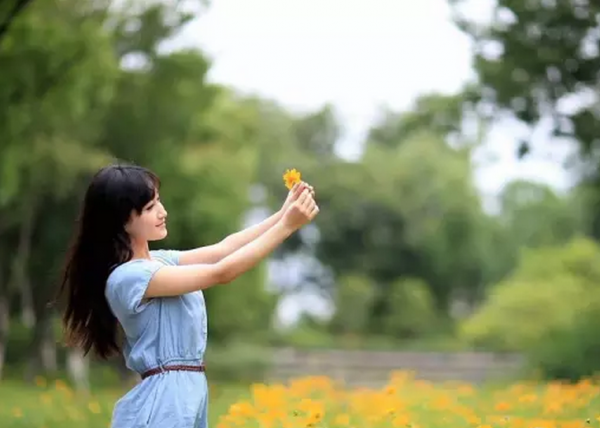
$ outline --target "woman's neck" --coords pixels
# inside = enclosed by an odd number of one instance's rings
[[[131,240],[131,246],[133,253],[132,259],[151,259],[148,243],[147,241],[139,241]]]

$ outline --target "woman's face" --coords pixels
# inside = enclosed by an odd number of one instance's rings
[[[141,214],[134,212],[126,225],[125,229],[133,239],[137,240],[154,241],[164,239],[167,235],[166,220],[167,216],[167,212],[161,202],[157,191],[156,197],[143,207]]]

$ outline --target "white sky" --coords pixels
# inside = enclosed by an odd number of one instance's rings
[[[237,0],[212,0],[212,4],[206,13],[184,32],[176,43],[199,46],[214,60],[209,79],[246,91],[275,99],[293,110],[312,110],[330,101],[338,110],[348,133],[340,150],[344,156],[354,157],[359,153],[361,136],[383,104],[398,109],[407,108],[419,94],[430,91],[453,92],[472,76],[470,41],[450,22],[450,11],[446,0]],[[478,185],[484,193],[497,193],[506,181],[516,177],[524,177],[544,181],[561,188],[567,184],[567,176],[556,160],[556,151],[548,152],[549,145],[542,134],[537,140],[543,147],[534,159],[523,162],[514,158],[516,136],[525,135],[519,127],[506,125],[492,132],[488,146],[496,160],[495,164],[478,167],[477,174]],[[479,20],[486,20],[491,11],[491,0],[477,0],[468,7],[469,16]]]
[[[330,101],[338,109],[348,133],[341,150],[343,156],[354,157],[358,152],[358,142],[380,107],[386,105],[396,109],[406,108],[419,94],[430,91],[453,92],[471,77],[471,48],[468,39],[455,28],[449,18],[450,12],[445,0],[213,0],[206,14],[187,28],[175,43],[201,47],[213,60],[210,79],[245,92],[251,92],[274,99],[294,110],[313,110]],[[563,189],[568,178],[543,134],[536,139],[542,147],[534,159],[520,162],[514,158],[516,138],[524,131],[517,126],[505,124],[496,128],[488,140],[488,148],[496,159],[496,163],[479,166],[476,175],[477,184],[484,194],[496,194],[507,181],[516,177],[525,177],[546,182]],[[477,6],[469,8],[470,16],[483,20],[490,14],[492,0],[477,0]]]

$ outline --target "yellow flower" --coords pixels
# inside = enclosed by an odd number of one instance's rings
[[[590,414],[600,396],[600,386],[582,382],[576,385],[558,383],[538,384],[523,384],[490,391],[466,385],[425,383],[412,377],[394,377],[387,386],[380,389],[364,388],[346,389],[339,383],[326,377],[313,376],[291,379],[288,385],[255,385],[252,390],[253,394],[251,401],[239,401],[231,406],[228,415],[222,417],[218,428],[242,428],[260,426],[264,428],[361,428],[375,425],[388,428],[428,428],[432,426],[478,428],[580,428],[597,426],[594,416],[600,421],[600,414]],[[456,400],[456,394],[469,394],[469,400]]]
[[[350,419],[349,415],[345,414],[339,414],[335,419],[334,424],[337,425],[345,426],[349,425],[350,421]]]
[[[99,403],[95,401],[93,401],[88,403],[88,408],[91,412],[95,414],[99,414],[101,411],[101,409]]]
[[[290,169],[292,170],[287,169],[283,177],[284,182],[287,188],[290,189],[294,186],[293,185],[301,181],[301,173],[295,169]]]
[[[504,402],[500,402],[495,405],[495,410],[504,412],[510,410],[512,406],[511,407],[510,403]]]
[[[46,379],[40,376],[36,376],[35,378],[35,382],[38,387],[42,388],[47,386],[47,382]]]
[[[50,394],[46,393],[42,393],[41,395],[40,393],[40,398],[43,404],[47,404],[48,405],[52,403],[52,397]]]

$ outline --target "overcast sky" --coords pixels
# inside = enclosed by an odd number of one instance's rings
[[[470,42],[450,21],[450,11],[446,0],[213,0],[208,12],[186,29],[175,43],[201,47],[213,60],[210,79],[245,92],[253,92],[277,100],[293,110],[313,110],[330,101],[337,109],[348,132],[341,148],[342,155],[352,158],[359,154],[361,136],[383,105],[398,109],[406,108],[420,94],[431,91],[450,92],[457,90],[472,76]],[[514,157],[517,136],[526,135],[520,127],[507,125],[497,128],[490,137],[488,146],[498,162],[477,168],[477,183],[484,193],[496,193],[507,181],[516,177],[525,177],[550,183],[557,187],[565,187],[568,180],[556,157],[563,154],[555,149],[549,150],[542,133],[535,139],[541,146],[534,159],[519,163]],[[470,3],[468,10],[470,16],[482,21],[488,19],[491,9],[491,0],[478,0]]]
[[[313,110],[330,101],[337,109],[348,132],[341,149],[343,155],[353,159],[359,152],[358,142],[380,107],[384,105],[397,109],[406,108],[419,94],[432,91],[451,92],[459,89],[472,75],[470,41],[454,27],[449,18],[450,13],[446,0],[213,0],[209,11],[186,29],[175,44],[201,47],[214,60],[209,79],[249,92],[272,98],[294,110]],[[483,194],[496,194],[511,178],[524,177],[549,183],[558,188],[565,188],[567,177],[558,161],[562,153],[549,149],[544,133],[539,134],[536,140],[541,147],[532,160],[518,162],[514,157],[516,140],[525,131],[517,126],[503,124],[492,133],[487,146],[497,159],[495,164],[477,167],[476,181]],[[485,21],[491,10],[491,0],[477,0],[469,10],[470,16]]]

